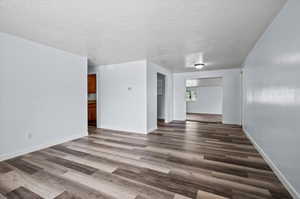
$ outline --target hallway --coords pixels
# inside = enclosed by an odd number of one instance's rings
[[[118,198],[145,199],[185,199],[189,198],[204,199],[272,199],[286,199],[291,198],[279,181],[239,127],[235,125],[209,124],[194,122],[173,122],[169,124],[160,124],[159,129],[152,133],[145,135],[97,129],[91,129],[95,134],[69,142],[0,163],[0,198],[54,198],[58,199],[67,198],[85,199],[102,198],[114,199]]]

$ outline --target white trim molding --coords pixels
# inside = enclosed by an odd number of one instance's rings
[[[158,128],[156,127],[157,128],[152,128],[147,130],[147,134],[152,132],[156,130]]]

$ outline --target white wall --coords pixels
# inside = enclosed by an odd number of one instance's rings
[[[188,79],[208,78],[221,77],[223,78],[223,111],[222,109],[223,115],[223,123],[230,124],[241,124],[241,73],[240,69],[233,69],[229,70],[207,71],[194,72],[186,73],[177,73],[173,74],[173,94],[174,116],[174,120],[186,120],[186,112],[185,89],[186,91],[185,82]]]
[[[197,113],[218,114],[222,114],[222,106],[223,102],[222,95],[223,97],[222,91],[222,87],[214,87],[208,86],[210,87],[193,87],[188,89],[195,91],[193,92],[196,92],[196,97],[197,95],[196,101],[188,101],[187,104],[187,112],[190,113]]]
[[[87,75],[87,58],[71,54],[63,51],[48,47],[7,34],[0,33],[0,127],[0,160],[6,159],[51,145],[56,144],[87,135]]]
[[[167,123],[173,120],[173,109],[172,97],[173,85],[172,75],[170,71],[158,65],[148,62],[145,60],[131,62],[111,65],[93,67],[89,67],[89,73],[98,73],[98,81],[98,108],[98,128],[101,128],[132,132],[143,133],[151,132],[157,128],[157,73],[165,74],[165,88],[166,86],[165,96],[166,104],[164,117]]]
[[[146,72],[147,64],[145,60],[140,61],[137,61],[125,63],[95,67],[89,71],[90,73],[94,72],[98,73],[98,88],[98,100],[100,104],[98,107],[98,128],[102,128],[141,133],[147,133],[147,98]]]
[[[224,72],[223,81],[223,123],[228,124],[241,124],[242,120],[242,81],[240,68],[236,70],[228,71]]]
[[[299,24],[300,14],[300,0],[289,0],[284,8],[264,34],[250,54],[245,63],[244,74],[244,128],[252,140],[265,156],[265,157],[273,167],[279,176],[296,198],[300,198],[300,157],[299,145],[300,135],[299,127],[300,109],[300,80],[299,76],[300,72],[300,28]]]
[[[165,98],[166,102],[165,111],[165,122],[169,122],[173,120],[173,98],[172,100],[173,92],[173,77],[171,71],[170,71],[163,67],[153,63],[149,62],[147,64],[147,126],[148,132],[150,132],[157,128],[157,73],[159,73],[165,75]]]

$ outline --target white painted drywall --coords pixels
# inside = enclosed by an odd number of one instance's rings
[[[165,119],[165,103],[166,105],[165,96],[165,76],[161,74],[158,74],[157,77],[157,118],[160,119]]]
[[[5,159],[36,150],[49,146],[87,135],[87,58],[75,55],[3,33],[0,33],[0,121],[0,159]]]
[[[157,128],[157,73],[159,73],[165,75],[165,105],[166,103],[165,110],[165,122],[169,122],[173,120],[173,98],[172,100],[173,92],[173,77],[171,71],[159,65],[149,62],[147,64],[147,128],[149,133]]]
[[[242,70],[238,69],[237,70],[225,71],[223,78],[223,123],[228,124],[239,124],[240,126],[242,119],[242,84],[241,71]]]
[[[299,24],[300,14],[300,0],[289,0],[284,8],[277,17],[258,42],[248,57],[245,63],[243,83],[245,88],[244,97],[244,126],[245,130],[252,139],[270,161],[275,170],[293,193],[295,197],[300,198],[300,165],[300,153],[299,148],[300,132],[299,128],[300,108],[300,80],[299,76],[300,72],[300,28]]]
[[[98,89],[98,100],[100,104],[98,107],[98,128],[102,128],[140,133],[147,133],[147,96],[146,73],[147,63],[144,59],[140,61],[137,61],[118,64],[94,67],[89,70],[89,73],[98,72]]]
[[[187,112],[190,113],[197,113],[218,114],[222,114],[222,106],[223,102],[222,95],[223,97],[222,91],[222,87],[214,87],[208,86],[210,87],[196,87],[188,88],[191,90],[195,92],[197,97],[196,96],[196,101],[188,101],[187,104]]]
[[[223,115],[223,123],[228,124],[241,124],[241,69],[232,69],[230,70],[204,71],[187,73],[177,73],[173,74],[173,94],[174,116],[174,120],[186,120],[186,104],[185,91],[186,89],[185,84],[187,79],[212,78],[219,77],[223,77],[223,111],[222,109]]]

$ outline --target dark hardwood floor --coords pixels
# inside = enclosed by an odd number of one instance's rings
[[[95,133],[89,136],[19,157],[0,163],[0,199],[6,198],[13,199],[26,198],[30,199],[41,198],[70,199],[170,199],[186,199],[190,198],[203,199],[287,199],[291,197],[265,162],[245,136],[240,127],[233,125],[191,122],[174,122],[169,124],[160,124],[159,130],[147,135],[135,134],[96,129],[92,129]]]
[[[216,123],[222,123],[222,115],[216,114],[208,114],[192,113],[187,113],[186,118],[189,121],[207,122]]]

